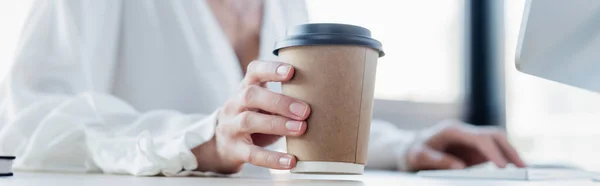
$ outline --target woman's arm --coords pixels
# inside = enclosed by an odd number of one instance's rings
[[[417,131],[400,130],[401,129],[386,121],[373,119],[371,127],[368,151],[368,155],[367,168],[372,169],[381,169],[390,170],[403,169],[406,165],[405,156],[407,150],[415,140]]]
[[[176,174],[183,170],[195,170],[197,166],[196,158],[190,149],[212,138],[216,123],[215,114],[184,114],[171,110],[158,110],[146,112],[140,112],[122,100],[110,95],[110,89],[113,79],[113,66],[118,55],[118,47],[122,1],[60,1],[42,0],[36,2],[25,25],[17,54],[13,65],[0,90],[0,124],[0,154],[13,155],[18,156],[14,168],[22,170],[45,170],[79,172],[97,172],[120,173],[137,175]]]
[[[11,105],[6,109],[2,110],[3,114],[7,113],[12,116],[0,133],[0,154],[11,154],[19,157],[14,168],[18,170],[39,170],[81,172],[96,172],[117,173],[139,175],[155,175],[161,173],[167,175],[174,175],[183,170],[191,171],[197,168],[196,158],[190,150],[212,138],[216,122],[215,115],[194,114],[188,115],[174,111],[162,110],[140,113],[122,101],[108,95],[92,93],[82,93],[72,96],[49,96],[37,99],[34,103],[21,109],[11,110],[23,105]],[[10,100],[15,100],[14,97],[6,97]]]
[[[192,148],[208,140],[212,137],[216,123],[215,114],[184,114],[171,110],[158,110],[141,113],[123,101],[106,93],[98,92],[90,88],[98,85],[87,81],[81,72],[82,62],[67,63],[42,61],[24,58],[18,58],[4,84],[0,120],[4,126],[0,132],[0,154],[16,155],[15,169],[28,170],[50,170],[61,171],[122,173],[138,175],[154,175],[160,173],[168,175],[176,174],[183,170],[196,170],[196,159],[191,151]],[[28,50],[26,55],[37,55],[36,51]],[[109,73],[99,75],[109,78]]]
[[[404,131],[389,123],[382,121],[374,120],[371,127],[371,136],[369,144],[369,155],[367,164],[368,168],[381,169],[395,169],[403,171],[414,171],[434,169],[460,169],[489,161],[494,163],[497,167],[505,167],[509,162],[523,168],[526,164],[522,161],[517,152],[509,143],[503,131],[495,128],[485,127],[478,127],[467,124],[457,120],[449,120],[443,121],[432,127],[417,131]]]

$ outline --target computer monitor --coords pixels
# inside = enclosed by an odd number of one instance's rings
[[[520,71],[535,76],[595,92],[600,92],[600,0],[527,0],[519,36],[516,59],[516,68]]]

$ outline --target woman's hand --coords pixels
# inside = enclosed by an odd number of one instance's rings
[[[499,167],[504,168],[509,162],[519,167],[524,167],[525,165],[514,148],[510,145],[505,136],[504,132],[498,129],[492,128],[471,126],[458,121],[446,121],[426,131],[425,131],[414,145],[410,147],[407,153],[406,159],[409,171],[427,170],[436,169],[461,169],[470,166],[490,161]]]
[[[258,166],[276,169],[292,169],[296,163],[295,157],[289,154],[265,150],[264,147],[273,143],[283,136],[301,136],[305,131],[307,126],[305,121],[310,113],[310,108],[308,104],[290,97],[267,90],[264,86],[266,82],[284,82],[290,80],[294,72],[294,68],[287,64],[277,62],[255,61],[248,65],[246,75],[243,81],[240,93],[236,96],[229,99],[221,109],[218,118],[218,124],[213,139],[193,150],[198,158],[198,170],[225,173],[234,173],[239,171],[244,163],[250,163]]]

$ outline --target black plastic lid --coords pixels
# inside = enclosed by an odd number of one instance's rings
[[[278,55],[278,51],[283,48],[296,46],[317,45],[358,45],[373,48],[379,52],[379,58],[385,55],[382,49],[382,44],[378,41],[372,38],[371,37],[371,33],[368,29],[358,26],[344,24],[322,23],[314,23],[312,24],[304,24],[296,26],[286,32],[286,37],[276,42],[273,54]]]
[[[0,160],[13,160],[16,158],[13,156],[0,156]]]
[[[0,177],[8,177],[13,176],[13,173],[0,173]]]

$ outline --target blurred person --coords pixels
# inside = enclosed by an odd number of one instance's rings
[[[305,3],[300,0],[182,0],[106,1],[84,0],[38,0],[34,4],[24,29],[14,63],[0,89],[0,154],[18,156],[13,168],[18,170],[121,173],[143,176],[160,174],[170,176],[209,173],[229,174],[239,172],[245,163],[267,168],[287,170],[295,166],[296,160],[293,155],[264,148],[273,144],[283,136],[301,136],[310,124],[305,121],[312,111],[307,103],[280,94],[280,83],[288,80],[294,75],[294,67],[281,62],[271,53],[274,42],[284,34],[287,27],[307,22]],[[452,119],[421,131],[404,131],[385,121],[373,120],[369,144],[368,168],[413,171],[428,169],[460,169],[477,164],[490,161],[502,168],[510,162],[523,168],[524,164],[501,130],[471,126]]]

